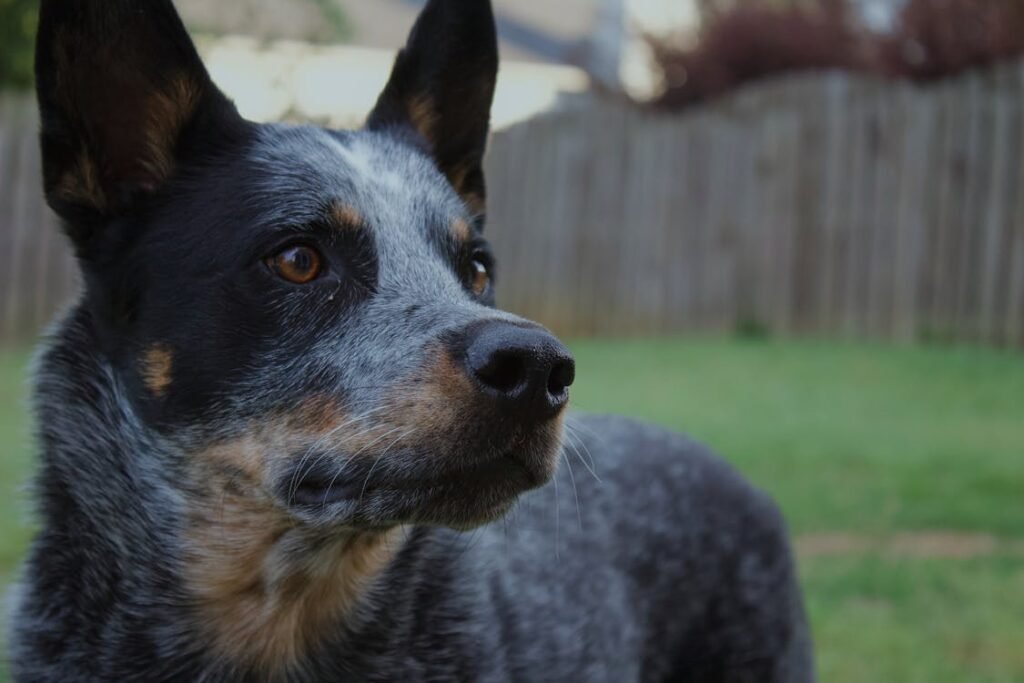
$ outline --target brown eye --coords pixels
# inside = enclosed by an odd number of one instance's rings
[[[285,280],[294,284],[306,284],[314,280],[322,273],[322,259],[319,253],[311,247],[298,245],[287,248],[267,260],[267,264],[275,274]]]
[[[471,288],[474,295],[481,296],[485,293],[490,283],[491,279],[490,273],[488,267],[484,261],[478,258],[474,258],[471,267]]]

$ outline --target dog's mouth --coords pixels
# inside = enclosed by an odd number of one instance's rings
[[[292,512],[301,518],[319,523],[327,521],[358,527],[375,528],[408,523],[423,523],[465,528],[492,521],[505,512],[523,492],[545,484],[554,472],[556,444],[545,447],[509,449],[485,457],[461,458],[414,450],[399,450],[378,458],[347,458],[335,453],[308,455],[280,481],[279,497]]]
[[[428,487],[477,487],[519,485],[529,488],[542,483],[543,473],[530,470],[522,459],[510,452],[499,456],[429,476],[388,477],[386,481],[378,480],[372,466],[347,467],[314,465],[306,468],[305,472],[296,472],[292,479],[286,501],[291,506],[324,506],[341,503],[385,489],[395,491],[415,491]],[[336,462],[336,457],[323,456],[319,459]],[[363,476],[359,470],[366,470]]]

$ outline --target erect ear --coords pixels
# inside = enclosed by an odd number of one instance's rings
[[[79,246],[101,224],[125,210],[142,195],[154,192],[174,173],[185,133],[201,121],[203,126],[225,130],[227,126],[241,121],[230,102],[214,86],[170,0],[42,0],[36,50],[36,79],[41,118],[41,139],[45,191],[49,204],[65,219],[72,238]]]
[[[406,46],[398,55],[389,81],[368,121],[368,128],[377,130],[398,126],[411,127],[425,142],[437,165],[471,210],[482,216],[485,206],[485,187],[482,167],[498,65],[497,35],[490,0],[430,0],[413,27]]]

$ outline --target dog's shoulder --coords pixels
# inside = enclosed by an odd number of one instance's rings
[[[605,541],[626,566],[639,594],[655,597],[647,602],[648,622],[659,623],[666,637],[666,651],[671,650],[670,642],[690,644],[684,651],[677,651],[674,661],[660,660],[667,676],[672,671],[700,672],[708,680],[734,680],[805,681],[813,679],[806,627],[796,581],[796,570],[785,521],[776,503],[709,447],[665,428],[618,416],[573,415],[569,422],[567,449],[580,451],[594,470],[586,500],[581,506],[587,527],[612,536]],[[732,661],[738,653],[747,653],[749,662]]]
[[[504,606],[491,625],[503,623],[504,647],[517,662],[537,664],[535,671],[552,672],[552,661],[587,672],[587,680],[714,680],[806,682],[813,679],[806,629],[785,522],[775,503],[709,447],[668,429],[622,417],[572,414],[567,421],[562,460],[552,483],[526,495],[509,518],[483,531],[467,553],[464,545],[451,544],[460,561],[474,561],[486,569],[476,573],[489,578],[490,602]],[[568,669],[555,671],[554,680],[573,679]],[[643,675],[629,666],[643,661]],[[545,631],[545,640],[529,637]],[[615,651],[614,663],[604,655]]]
[[[629,539],[637,543],[648,541],[658,565],[666,556],[675,556],[687,575],[721,583],[721,576],[738,574],[756,566],[766,584],[787,580],[792,564],[787,525],[776,503],[711,448],[691,438],[659,426],[619,416],[575,415],[568,421],[567,458],[574,458],[576,488],[586,487],[581,514],[593,517],[592,526],[600,525],[615,535],[611,542]],[[580,477],[580,464],[585,459],[594,476]]]

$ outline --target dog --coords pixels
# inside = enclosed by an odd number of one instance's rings
[[[212,82],[170,0],[41,0],[36,64],[45,193],[71,241],[84,279],[83,293],[53,329],[36,362],[34,403],[41,460],[34,484],[40,525],[13,596],[10,655],[14,681],[114,681],[639,681],[803,683],[814,679],[811,647],[785,526],[774,504],[702,445],[654,427],[616,417],[566,415],[575,366],[570,352],[545,328],[495,308],[495,262],[484,236],[486,188],[482,166],[498,63],[495,21],[488,0],[429,0],[363,130],[344,132],[308,126],[250,124]]]

